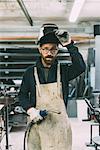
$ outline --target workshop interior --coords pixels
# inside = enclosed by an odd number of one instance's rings
[[[74,45],[78,47],[79,51],[82,55],[86,65],[86,69],[84,73],[69,82],[69,89],[68,100],[67,113],[71,124],[72,132],[72,150],[100,150],[100,66],[99,68],[100,60],[100,0],[35,0],[0,0],[0,150],[27,150],[25,147],[25,140],[27,132],[27,128],[31,126],[31,124],[27,125],[27,114],[25,110],[19,105],[18,95],[22,81],[23,75],[27,68],[35,64],[37,59],[40,55],[38,49],[38,45],[37,43],[41,26],[47,23],[55,24],[62,30],[68,31],[74,44]],[[64,47],[60,46],[59,51],[57,58],[60,63],[66,64],[70,66],[72,62],[70,54]]]

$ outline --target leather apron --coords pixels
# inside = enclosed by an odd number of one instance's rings
[[[37,102],[36,107],[37,109],[42,110],[46,109],[48,112],[48,114],[46,118],[40,124],[36,124],[32,127],[30,132],[28,136],[28,150],[71,150],[72,148],[72,133],[70,124],[64,103],[64,101],[62,98],[61,90],[60,73],[60,64],[58,64],[57,75],[57,82],[53,83],[44,84],[40,84],[37,72],[37,68],[35,68],[36,89],[36,98]]]

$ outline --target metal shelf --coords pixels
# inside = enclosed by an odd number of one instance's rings
[[[7,77],[3,76],[4,77],[0,76],[0,80],[3,79],[7,80],[10,79],[12,80],[16,79],[20,80],[21,79],[22,81],[22,76],[5,76]]]
[[[0,62],[0,65],[14,65],[18,64],[16,65],[25,64],[30,65],[31,64],[35,64],[35,62],[19,62],[21,61],[17,62],[6,62],[2,61],[4,62]]]
[[[30,57],[31,56],[35,56],[39,57],[41,55],[37,54],[33,54],[23,53],[0,53],[0,56],[19,56],[17,57],[23,56]]]
[[[16,40],[12,41],[9,40],[5,41],[0,41],[0,75],[0,80],[12,80],[16,79],[18,80],[22,80],[23,74],[27,68],[28,66],[33,65],[35,64],[37,59],[40,55],[38,50],[38,46],[34,44],[32,45],[33,40],[26,41],[28,40]],[[68,59],[70,56],[67,50],[63,49],[60,48],[59,52],[57,56],[57,60],[58,59],[60,63],[67,64],[71,64],[71,63],[70,59]],[[1,42],[5,42],[3,43],[1,43]],[[67,58],[66,60],[64,59]],[[24,44],[25,42],[25,46]],[[31,46],[30,44],[31,42]],[[16,43],[17,42],[19,43]]]
[[[8,72],[6,73],[13,72],[23,72],[27,69],[0,69],[0,72],[6,72],[4,73]]]

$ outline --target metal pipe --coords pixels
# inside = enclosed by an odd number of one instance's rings
[[[33,26],[33,22],[32,19],[29,14],[23,1],[24,0],[17,0],[17,1],[19,4],[27,19],[31,26]]]

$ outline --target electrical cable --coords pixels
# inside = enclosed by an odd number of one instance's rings
[[[43,121],[42,120],[39,120],[36,122],[35,123],[33,119],[31,122],[29,122],[26,128],[26,130],[24,135],[24,139],[23,150],[26,150],[26,141],[27,133],[29,135],[30,132],[33,125],[35,124],[39,124]],[[43,118],[44,121],[45,118],[48,114],[49,113],[45,110],[40,110],[40,113],[39,113]]]

